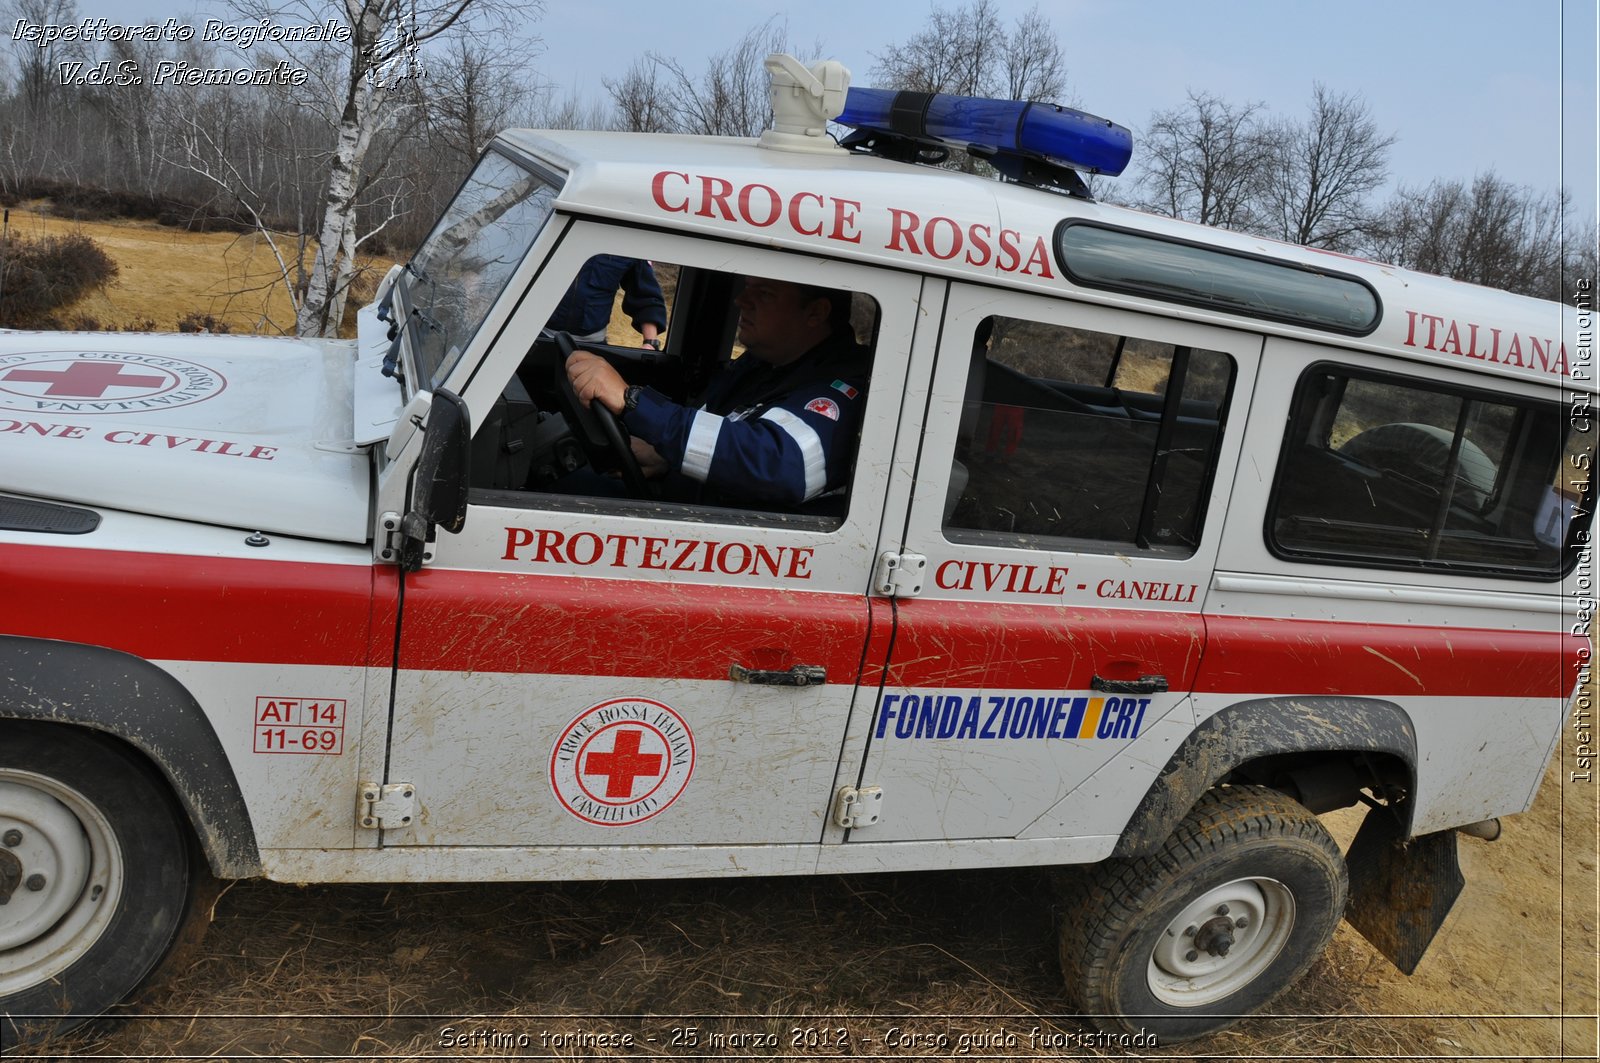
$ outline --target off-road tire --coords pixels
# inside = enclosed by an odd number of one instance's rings
[[[1140,858],[1107,860],[1069,884],[1062,908],[1060,956],[1067,987],[1083,1015],[1107,1032],[1154,1034],[1162,1044],[1220,1031],[1259,1009],[1301,977],[1322,953],[1344,913],[1349,879],[1341,851],[1312,812],[1279,792],[1260,786],[1229,786],[1208,791],[1156,854]],[[1212,904],[1195,907],[1207,899],[1231,902],[1231,913],[1220,917]],[[1219,935],[1241,935],[1217,956],[1206,949],[1221,947]],[[1248,924],[1236,931],[1220,921],[1240,919]],[[1202,948],[1192,951],[1197,927]]]
[[[43,886],[36,893],[17,885],[0,911],[0,935],[8,946],[0,951],[0,1049],[60,1033],[123,1001],[152,976],[179,938],[190,939],[202,929],[196,902],[213,880],[195,852],[187,822],[163,780],[148,763],[112,739],[65,725],[0,720],[0,823],[19,844],[7,847],[13,871],[22,857],[24,879],[42,870]],[[65,913],[46,927],[28,906],[50,898],[52,889]],[[88,853],[85,873],[81,853]]]

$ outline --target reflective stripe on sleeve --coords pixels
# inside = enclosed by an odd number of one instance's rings
[[[804,468],[805,500],[809,500],[821,494],[826,484],[826,458],[820,438],[813,428],[791,412],[780,407],[775,407],[762,414],[762,418],[773,422],[794,440],[800,449]]]
[[[681,467],[683,474],[699,482],[705,482],[709,474],[712,459],[721,430],[724,417],[701,410],[695,414],[689,434]]]

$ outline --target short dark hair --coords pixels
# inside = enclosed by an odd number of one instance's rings
[[[806,303],[819,298],[827,300],[830,305],[829,327],[831,332],[836,333],[851,328],[851,319],[852,297],[850,292],[839,289],[817,285],[799,284],[798,286]]]

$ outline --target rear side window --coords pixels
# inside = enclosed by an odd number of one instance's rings
[[[985,319],[976,332],[944,528],[950,540],[1003,545],[1034,537],[1072,540],[1074,548],[1111,551],[1140,548],[1182,557],[1193,553],[1199,538],[1234,375],[1234,360],[1221,352],[999,316]]]
[[[1560,406],[1441,386],[1415,379],[1322,365],[1310,368],[1298,386],[1268,517],[1268,545],[1282,558],[1379,567],[1441,569],[1512,578],[1548,580],[1559,578],[1574,514],[1589,504],[1563,480],[1562,458],[1573,444],[1571,427]]]

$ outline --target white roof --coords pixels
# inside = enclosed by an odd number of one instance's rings
[[[500,142],[567,174],[556,208],[571,213],[676,229],[987,283],[1064,294],[1080,299],[1371,350],[1542,383],[1596,390],[1592,332],[1586,348],[1578,347],[1578,314],[1570,307],[1329,252],[1314,250],[938,168],[905,164],[847,152],[814,154],[767,150],[746,139],[596,132],[509,130]],[[1354,337],[1078,286],[1062,273],[1053,247],[1054,231],[1066,219],[1088,220],[1358,278],[1370,284],[1382,301],[1382,320],[1368,336]]]

